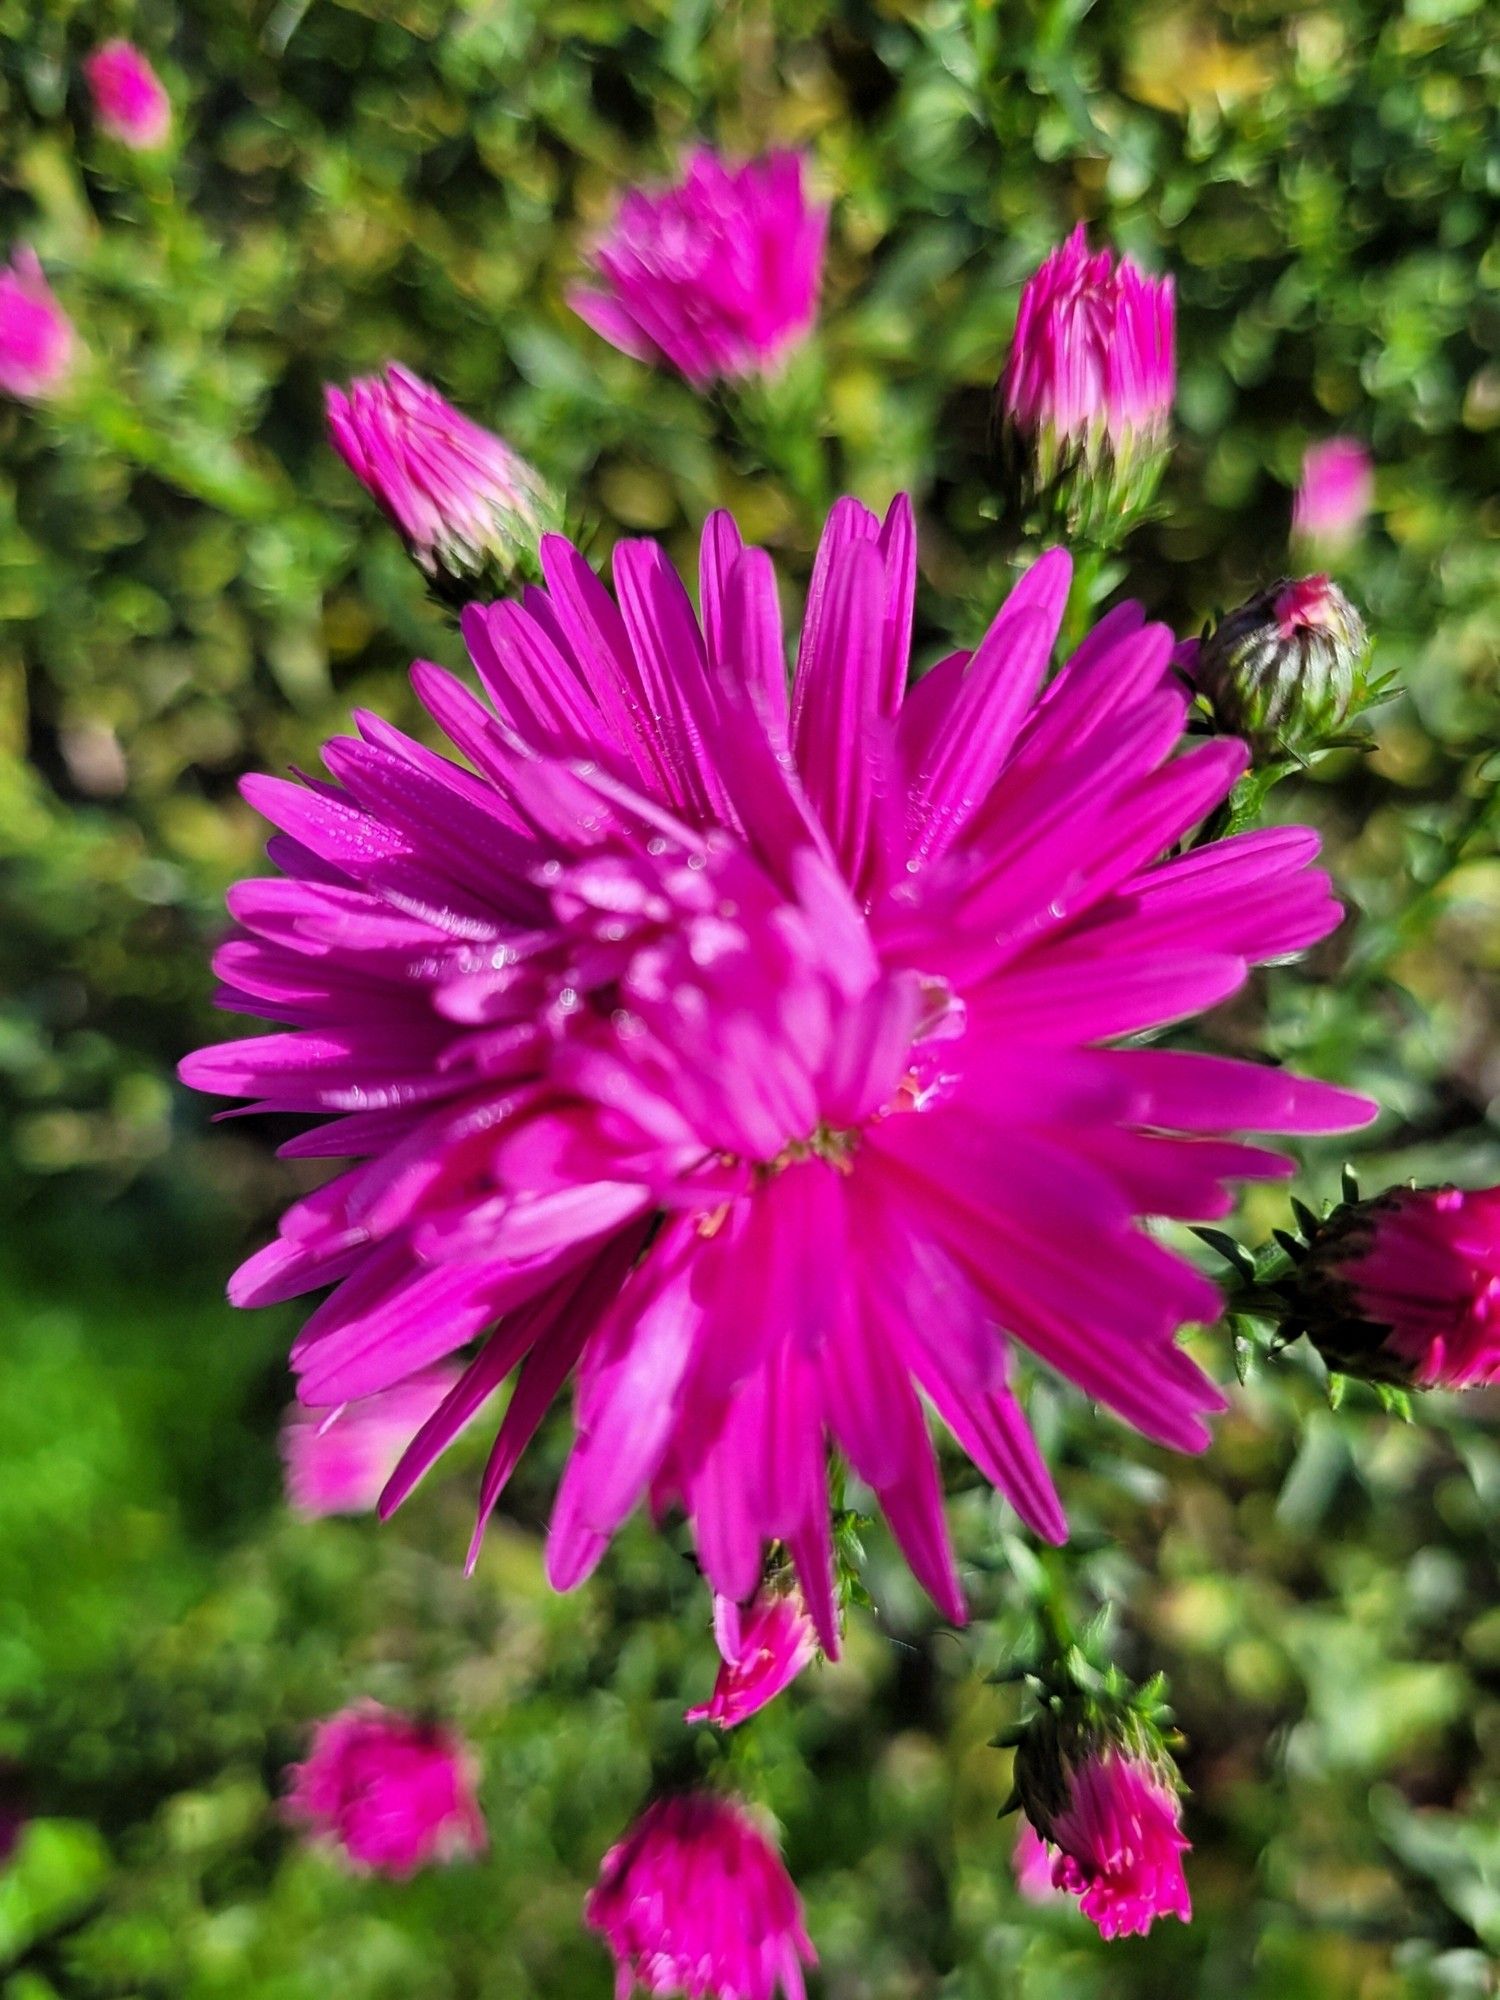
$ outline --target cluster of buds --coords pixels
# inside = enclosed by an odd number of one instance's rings
[[[1169,1714],[1162,1705],[1160,1680],[1136,1690],[1113,1672],[1087,1687],[1068,1677],[1037,1684],[1038,1708],[1025,1725],[1002,1740],[1015,1748],[1013,1803],[1022,1808],[1033,1837],[1017,1843],[1017,1865],[1021,1891],[1036,1900],[1049,1889],[1076,1896],[1081,1910],[1106,1939],[1147,1932],[1158,1917],[1191,1918],[1191,1901],[1181,1861],[1190,1844],[1181,1828],[1181,1782],[1168,1745]]]
[[[1123,537],[1153,499],[1170,449],[1175,376],[1175,302],[1171,279],[1151,279],[1126,256],[1116,260],[1107,249],[1091,255],[1082,225],[1042,264],[1023,289],[1011,351],[996,390],[996,426],[1003,445],[1011,487],[1024,510],[1036,512],[1044,529],[1109,545]]]
[[[1244,737],[1257,760],[1301,756],[1324,746],[1373,695],[1368,673],[1371,645],[1364,622],[1349,598],[1323,574],[1296,579],[1283,578],[1252,597],[1210,629],[1197,650],[1191,673],[1220,730]]]

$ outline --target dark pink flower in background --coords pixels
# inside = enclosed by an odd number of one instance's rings
[[[472,1754],[454,1735],[436,1725],[411,1719],[366,1700],[317,1725],[308,1759],[290,1769],[284,1816],[339,1852],[353,1869],[404,1879],[428,1864],[479,1854],[488,1842],[477,1801]]]
[[[1018,1830],[1012,1858],[1013,1869],[1018,1890],[1026,1900],[1039,1903],[1051,1901],[1059,1894],[1053,1884],[1053,1854],[1048,1845],[1034,1829],[1023,1813],[1019,1818]]]
[[[816,1963],[798,1894],[773,1844],[741,1803],[707,1794],[666,1797],[649,1806],[622,1842],[607,1854],[585,1905],[585,1923],[605,1940],[617,1965],[616,2000],[627,2000],[637,1987],[652,1996],[682,1995],[697,2000],[805,2000],[804,1966]]]
[[[308,1518],[373,1511],[383,1488],[416,1430],[436,1411],[457,1382],[457,1368],[436,1365],[382,1393],[329,1412],[293,1405],[283,1420],[280,1438],[288,1502],[294,1511]]]
[[[1406,1187],[1339,1210],[1316,1236],[1298,1281],[1299,1317],[1330,1364],[1349,1373],[1422,1389],[1460,1390],[1500,1381],[1500,1188],[1474,1190]]]
[[[794,1581],[789,1578],[766,1582],[746,1609],[721,1596],[715,1599],[714,1626],[722,1663],[709,1703],[686,1711],[687,1722],[710,1721],[727,1730],[738,1725],[772,1701],[812,1662],[819,1650],[818,1635]]]
[[[1128,257],[1116,258],[1107,248],[1091,255],[1082,224],[1046,259],[1023,288],[1010,352],[997,388],[997,411],[1027,503],[1047,506],[1061,526],[1091,528],[1128,523],[1153,494],[1169,449],[1176,380],[1174,287],[1170,278],[1152,279]]]
[[[172,114],[170,98],[145,55],[127,40],[115,38],[100,46],[83,64],[98,124],[108,135],[132,150],[155,150],[164,145],[171,131]]]
[[[1373,462],[1364,446],[1351,437],[1335,437],[1307,447],[1294,503],[1293,535],[1331,555],[1348,547],[1356,539],[1368,515],[1373,499]]]
[[[9,268],[0,268],[0,392],[23,401],[41,401],[57,391],[69,375],[77,346],[73,326],[48,285],[37,257],[26,245],[15,248]]]
[[[1289,1162],[1229,1134],[1341,1130],[1372,1115],[1366,1099],[1252,1063],[1120,1043],[1190,1016],[1240,990],[1252,965],[1306,949],[1340,920],[1310,830],[1281,826],[1174,853],[1246,766],[1239,741],[1183,744],[1188,697],[1170,666],[1172,636],[1129,605],[1114,610],[1048,682],[1071,566],[1054,551],[1020,580],[975,653],[955,652],[906,693],[915,582],[913,517],[901,499],[882,523],[852,500],[834,508],[814,569],[790,698],[773,566],[720,513],[704,529],[700,618],[661,548],[627,540],[613,551],[616,598],[560,538],[541,544],[546,591],[465,612],[464,629],[487,700],[435,665],[413,670],[419,696],[468,764],[439,755],[370,713],[324,752],[331,781],[246,780],[246,797],[280,829],[268,850],[283,879],[244,881],[229,896],[238,929],[217,955],[221,1004],[282,1026],[187,1058],[187,1083],[321,1121],[284,1151],[360,1161],[303,1199],[231,1282],[236,1303],[268,1303],[329,1286],[292,1353],[303,1402],[322,1408],[373,1395],[477,1341],[462,1380],[415,1437],[381,1504],[394,1507],[472,1415],[519,1368],[481,1488],[477,1536],[549,1403],[576,1370],[575,1442],[552,1516],[547,1570],[559,1589],[581,1582],[638,1501],[687,1510],[710,1586],[737,1604],[759,1589],[769,1542],[787,1546],[824,1651],[837,1649],[825,1456],[832,1441],[876,1495],[915,1573],[949,1617],[964,1615],[922,1397],[1038,1534],[1060,1540],[1064,1513],[1010,1384],[1019,1345],[1163,1445],[1198,1451],[1223,1396],[1176,1341],[1182,1324],[1218,1316],[1219,1292],[1141,1219],[1223,1217],[1231,1179],[1285,1175]]]
[[[1103,1743],[1069,1771],[1067,1797],[1061,1809],[1050,1816],[1045,1835],[1057,1851],[1052,1868],[1053,1886],[1079,1898],[1080,1908],[1107,1939],[1147,1932],[1156,1918],[1170,1915],[1190,1922],[1191,1902],[1181,1860],[1190,1845],[1181,1828],[1177,1790],[1151,1760],[1112,1744]]]
[[[497,436],[470,420],[414,373],[393,362],[382,373],[353,381],[347,392],[330,385],[325,390],[330,437],[342,457],[397,526],[417,563],[429,574],[466,582],[490,573],[498,581],[535,552],[541,533],[557,524],[557,504],[539,473]]]
[[[697,387],[772,371],[809,333],[816,319],[828,221],[828,209],[807,199],[803,156],[778,150],[737,167],[704,147],[690,153],[682,180],[669,188],[630,191],[592,257],[596,283],[575,288],[568,299],[574,310],[613,346],[641,360],[665,361]]]

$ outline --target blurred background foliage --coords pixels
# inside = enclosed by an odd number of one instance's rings
[[[1336,429],[1363,437],[1377,459],[1376,516],[1343,570],[1405,692],[1374,717],[1369,754],[1339,754],[1275,800],[1322,825],[1356,917],[1311,965],[1272,973],[1201,1033],[1371,1088],[1387,1108],[1358,1159],[1363,1181],[1496,1175],[1500,567],[1500,19],[1491,0],[1241,0],[935,0],[0,0],[0,242],[34,243],[90,355],[65,408],[0,407],[0,1179],[8,1216],[0,1258],[0,1797],[33,1817],[0,1883],[0,1996],[266,1996],[266,2000],[604,2000],[610,1974],[577,1915],[596,1862],[660,1774],[724,1759],[781,1816],[832,2000],[1398,2000],[1492,1994],[1500,1930],[1500,1459],[1494,1396],[1426,1406],[1410,1427],[1355,1394],[1334,1417],[1313,1368],[1295,1354],[1257,1368],[1202,1462],[1173,1461],[1043,1382],[1032,1395],[1079,1536],[1068,1565],[1081,1602],[1112,1604],[1121,1662],[1171,1673],[1187,1750],[1196,1924],[1105,1947],[1070,1908],[1023,1905],[1010,1881],[1006,1757],[986,1747],[1015,1698],[983,1677],[1015,1654],[1036,1559],[1001,1506],[973,1488],[952,1503],[978,1616],[966,1635],[938,1630],[877,1534],[845,1667],[819,1670],[727,1746],[680,1728],[714,1671],[701,1590],[679,1548],[634,1530],[583,1593],[550,1597],[538,1556],[561,1430],[526,1465],[471,1585],[458,1574],[482,1439],[471,1438],[394,1524],[293,1522],[281,1507],[274,1430],[286,1397],[287,1314],[231,1315],[221,1285],[292,1186],[264,1131],[210,1122],[171,1079],[183,1049],[215,1034],[205,959],[229,879],[260,866],[261,830],[233,787],[247,767],[308,764],[357,702],[410,721],[409,658],[457,654],[398,544],[323,442],[321,384],[399,356],[533,457],[607,546],[619,532],[657,533],[687,558],[706,509],[727,502],[800,591],[826,492],[913,490],[922,522],[921,657],[976,635],[1007,579],[985,450],[988,403],[1024,274],[1080,215],[1179,285],[1181,438],[1158,519],[1133,537],[1118,578],[1184,631],[1284,569],[1291,488],[1305,444]],[[738,444],[721,408],[611,352],[569,316],[562,294],[623,182],[665,173],[698,134],[740,151],[802,143],[835,210],[822,340],[789,385],[814,441],[768,473]],[[311,1720],[359,1693],[452,1716],[482,1750],[491,1856],[396,1888],[353,1881],[281,1832],[273,1800]],[[143,45],[172,88],[179,136],[162,159],[129,156],[91,130],[78,66],[107,32]],[[1279,1196],[1257,1196],[1243,1225],[1253,1241],[1279,1218]],[[1339,1155],[1313,1150],[1311,1188],[1333,1194]]]

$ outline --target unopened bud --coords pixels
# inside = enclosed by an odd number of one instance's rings
[[[329,428],[335,448],[399,528],[414,559],[440,589],[462,600],[504,587],[518,572],[533,568],[541,536],[562,526],[559,504],[537,471],[497,436],[467,418],[420,378],[398,364],[390,364],[383,374],[354,381],[347,393],[330,386],[326,393]]]
[[[75,363],[77,342],[73,326],[46,281],[40,263],[29,247],[17,247],[9,267],[0,267],[0,393],[27,402],[42,402],[57,393],[64,385]]]
[[[1203,639],[1193,675],[1221,730],[1244,737],[1258,758],[1300,754],[1324,744],[1356,711],[1366,697],[1370,641],[1362,618],[1345,594],[1324,574],[1279,581],[1229,614]]]
[[[1083,226],[1045,260],[1023,289],[1012,347],[996,392],[996,416],[1012,488],[1023,510],[1036,511],[1051,530],[1108,544],[1122,538],[1153,497],[1169,452],[1175,377],[1175,304],[1171,279],[1152,279],[1125,256],[1117,261],[1107,249],[1091,256]]]

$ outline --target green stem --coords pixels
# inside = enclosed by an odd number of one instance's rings
[[[779,376],[724,388],[720,401],[731,428],[746,452],[784,485],[800,507],[817,519],[827,514],[834,497],[828,443],[822,428],[822,413],[826,406],[824,372],[820,356],[802,355]]]

